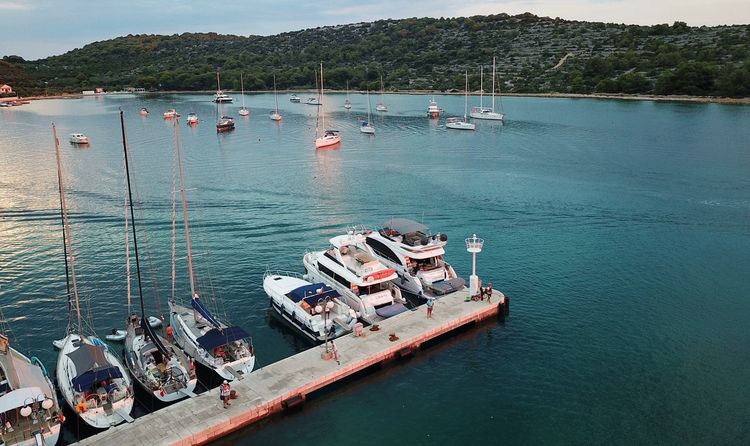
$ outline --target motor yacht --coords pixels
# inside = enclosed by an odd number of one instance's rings
[[[356,311],[358,317],[369,324],[373,324],[408,310],[400,289],[392,283],[398,276],[394,269],[389,268],[379,261],[369,246],[365,244],[367,233],[353,229],[346,234],[330,239],[331,246],[325,250],[306,253],[303,260],[308,280],[315,282],[323,282],[328,284],[339,292],[343,301]]]
[[[72,144],[86,144],[90,143],[88,138],[85,134],[79,133],[71,133],[69,139]]]
[[[312,283],[293,273],[277,273],[269,271],[264,276],[263,287],[270,299],[270,305],[279,316],[305,337],[316,342],[322,342],[334,339],[352,331],[357,321],[356,312],[343,302],[338,291],[321,282]]]
[[[448,237],[444,234],[437,233],[433,235],[428,227],[411,219],[395,218],[384,222],[380,230],[367,233],[366,242],[381,262],[396,271],[399,277],[396,282],[403,291],[421,299],[434,298],[465,288],[465,281],[456,274],[452,266],[443,260]]]

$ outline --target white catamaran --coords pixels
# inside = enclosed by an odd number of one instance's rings
[[[496,61],[494,56],[493,59],[492,84],[492,107],[490,108],[484,107],[482,103],[483,93],[482,82],[482,69],[480,66],[480,107],[472,107],[470,117],[476,119],[491,120],[502,121],[504,118],[504,113],[495,111],[495,75]]]
[[[173,262],[172,273],[173,286],[172,297],[169,303],[170,311],[170,322],[173,329],[175,343],[199,364],[226,380],[240,379],[252,372],[255,362],[255,358],[252,344],[249,340],[250,336],[240,327],[227,325],[212,314],[202,300],[196,288],[196,279],[194,269],[188,217],[188,212],[182,165],[181,146],[179,138],[179,126],[175,126],[176,164],[179,173],[180,187],[188,265],[188,270],[191,294],[190,307],[176,303],[174,287],[175,275],[176,199],[176,190],[173,190],[172,249]]]

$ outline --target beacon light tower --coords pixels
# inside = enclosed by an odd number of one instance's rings
[[[479,279],[476,273],[476,256],[480,251],[481,253],[484,241],[481,238],[477,238],[476,234],[473,234],[473,236],[465,239],[466,246],[468,252],[472,253],[473,259],[472,263],[473,267],[472,270],[472,274],[469,279],[470,283],[470,293],[472,296],[479,293]]]

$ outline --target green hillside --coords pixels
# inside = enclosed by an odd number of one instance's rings
[[[270,89],[274,73],[280,88],[313,88],[317,63],[324,62],[327,88],[343,89],[348,79],[352,88],[378,90],[381,73],[387,89],[463,90],[463,72],[468,69],[473,90],[479,88],[479,64],[490,68],[493,56],[497,57],[499,87],[503,92],[614,93],[672,94],[750,97],[750,26],[689,27],[680,21],[670,25],[643,26],[582,22],[540,17],[529,14],[513,16],[501,14],[449,19],[415,18],[323,27],[268,36],[243,36],[186,33],[179,35],[132,35],[93,43],[58,56],[28,62],[14,56],[4,57],[5,65],[0,65],[0,83],[9,66],[19,67],[30,81],[16,87],[24,95],[42,92],[47,81],[51,92],[76,91],[98,87],[115,90],[130,86],[156,90],[215,90],[215,70],[221,68],[223,88],[239,90],[239,74],[243,71],[246,90]]]

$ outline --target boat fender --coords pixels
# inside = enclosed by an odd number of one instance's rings
[[[446,242],[448,240],[448,236],[446,234],[442,234],[441,232],[440,236],[440,240],[444,242]]]
[[[367,282],[372,283],[374,281],[374,277],[372,276],[368,276],[367,278]]]
[[[57,421],[61,424],[65,423],[66,419],[63,413],[61,411],[57,417]]]

